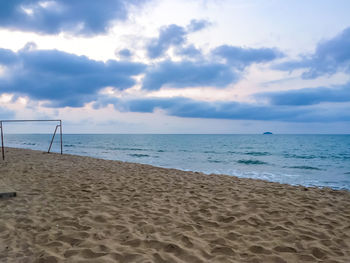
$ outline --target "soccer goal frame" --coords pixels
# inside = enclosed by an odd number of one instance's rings
[[[5,154],[4,147],[5,149],[4,142],[4,123],[24,122],[55,122],[57,123],[51,140],[47,153],[50,153],[51,148],[56,134],[59,127],[60,135],[60,153],[63,154],[62,132],[62,120],[0,120],[1,139],[2,159],[5,160]]]

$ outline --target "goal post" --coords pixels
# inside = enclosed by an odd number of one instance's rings
[[[2,159],[5,160],[5,154],[4,147],[5,149],[4,142],[4,123],[24,122],[57,122],[56,127],[51,140],[49,147],[47,152],[49,153],[51,149],[57,130],[59,129],[60,135],[60,153],[63,154],[62,132],[62,120],[0,120],[0,127],[1,139],[1,143]]]

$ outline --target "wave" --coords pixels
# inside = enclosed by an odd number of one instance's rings
[[[350,159],[350,155],[348,154],[329,154],[331,155],[326,156],[328,155],[322,155],[317,158],[324,159],[335,159],[346,160]]]
[[[247,152],[243,153],[246,155],[257,156],[265,156],[272,155],[268,152],[258,152],[252,151],[251,152]]]
[[[345,153],[346,154],[340,154],[331,156],[335,159],[339,159],[346,160],[350,159],[350,155]]]
[[[316,159],[316,158],[325,160],[326,159],[337,159],[346,160],[350,159],[350,155],[346,154],[335,154],[325,155],[321,155],[315,156],[317,155],[301,155],[285,153],[285,154],[282,155],[286,158],[304,159]]]
[[[213,163],[222,163],[222,161],[213,159],[208,159],[208,162]]]
[[[308,166],[292,166],[287,168],[299,169],[312,170],[323,170],[321,169],[316,167]]]
[[[130,156],[139,158],[146,157],[151,157],[149,155],[145,154],[127,154]]]
[[[105,149],[110,150],[114,150],[129,151],[147,151],[147,149],[140,148],[124,147],[108,147]]]
[[[249,165],[260,165],[267,164],[267,162],[262,162],[264,161],[249,159],[251,160],[240,159],[242,160],[238,160],[237,163],[239,163]]]
[[[291,154],[287,153],[282,155],[286,158],[306,159],[314,159],[317,157],[313,155],[303,155]]]

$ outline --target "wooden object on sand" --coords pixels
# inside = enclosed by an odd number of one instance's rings
[[[0,178],[0,198],[5,198],[14,197],[16,196],[16,192],[5,184]]]

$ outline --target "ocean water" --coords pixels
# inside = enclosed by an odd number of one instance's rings
[[[350,189],[350,135],[157,135],[88,134],[63,134],[64,153],[91,156],[106,159],[149,164],[161,167],[203,172],[209,174],[226,174],[240,177],[253,178],[296,185],[328,187],[336,189]],[[46,151],[51,139],[51,134],[5,134],[5,145],[11,147],[27,148]],[[56,137],[52,150],[59,153],[59,141]]]

